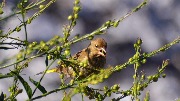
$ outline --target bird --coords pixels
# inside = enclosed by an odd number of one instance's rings
[[[83,63],[86,65],[84,66],[78,66],[74,67],[70,66],[66,67],[66,65],[61,64],[57,66],[58,67],[46,71],[46,73],[48,73],[57,72],[61,74],[66,74],[67,77],[75,78],[76,76],[73,74],[78,74],[79,78],[82,78],[86,77],[92,73],[96,72],[99,69],[104,67],[106,63],[106,54],[107,42],[102,38],[98,38],[91,40],[91,41],[87,48],[85,48],[78,52],[69,59],[70,61],[71,59],[77,61],[77,63]]]

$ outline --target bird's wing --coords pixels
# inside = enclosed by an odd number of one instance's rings
[[[78,52],[74,55],[73,54],[73,59],[80,61],[78,62],[82,62],[86,60],[87,60],[88,56],[87,51],[86,53],[87,48],[84,49]]]
[[[59,65],[55,68],[50,69],[45,72],[48,73],[63,73],[69,75],[67,74],[72,74],[72,68],[71,67],[67,68],[66,69],[65,65],[61,64],[62,65]],[[87,60],[87,54],[86,49],[84,49],[78,52],[74,55],[73,56],[72,58],[80,62],[82,62],[86,60]],[[45,71],[35,74],[37,75],[45,73],[44,72]]]

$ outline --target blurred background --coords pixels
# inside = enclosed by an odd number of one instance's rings
[[[139,36],[143,40],[142,49],[143,52],[150,52],[157,49],[166,44],[172,41],[180,35],[180,0],[150,0],[149,4],[120,23],[118,27],[109,29],[105,35],[97,36],[103,38],[107,41],[108,45],[107,50],[107,66],[109,65],[113,66],[117,65],[122,64],[127,61],[135,52],[133,46],[133,44]],[[142,65],[142,69],[148,74],[152,74],[156,73],[157,68],[161,65],[163,60],[170,59],[170,64],[166,70],[167,77],[164,79],[159,79],[158,82],[150,84],[142,93],[142,100],[145,95],[145,91],[150,91],[150,95],[151,101],[174,101],[180,97],[180,52],[180,44],[177,44],[165,52],[158,55],[154,57],[148,59],[146,64]],[[98,28],[105,22],[108,20],[118,19],[124,15],[144,0],[81,0],[82,11],[80,11],[79,18],[72,34],[71,38],[76,35],[80,33],[80,36],[90,33]],[[67,17],[72,13],[73,1],[75,0],[58,0],[50,7],[39,17],[35,19],[32,23],[27,26],[28,36],[28,41],[38,41],[42,40],[47,41],[51,38],[56,35],[62,36],[62,29],[63,25],[68,24]],[[110,87],[115,84],[120,84],[121,89],[125,90],[129,89],[132,85],[133,80],[132,77],[134,73],[133,66],[130,66],[120,72],[114,74],[107,80],[105,82],[93,87],[97,88],[101,88],[105,85],[108,85]],[[45,66],[44,59],[46,59],[42,57],[36,59],[29,64],[29,68],[25,69],[22,76],[28,81],[29,76],[34,79],[38,81],[41,76],[34,76],[35,74],[44,70]],[[46,89],[48,91],[58,88],[60,84],[60,82],[58,74],[47,74],[41,83]],[[0,21],[0,29],[3,29],[5,34],[10,29],[15,27],[20,24],[21,15],[16,15],[11,17],[4,21]],[[4,14],[0,16],[0,17],[4,17],[9,15],[13,13],[19,0],[6,0],[6,4],[4,8]],[[0,92],[2,91],[8,95],[8,88],[12,83],[12,77],[7,79],[0,79]],[[18,50],[0,50],[0,62],[7,58],[11,57],[20,51]],[[62,97],[62,93],[58,92],[37,100],[38,101],[59,101]],[[90,41],[84,41],[72,45],[71,49],[71,53],[74,54],[88,45]],[[11,35],[14,37],[18,37],[22,39],[26,39],[25,38],[23,29],[20,33],[15,33]],[[25,92],[17,96],[18,101],[23,101],[28,98]],[[73,97],[72,101],[80,101],[81,99],[80,94]],[[28,12],[27,18],[31,16],[36,10]],[[126,97],[121,101],[130,101],[130,97]],[[8,69],[4,70],[0,70],[1,73],[5,73],[9,71]],[[36,96],[42,93],[37,90]],[[29,2],[34,2],[37,0],[29,0]],[[116,95],[112,95],[112,99],[114,97],[119,97]],[[54,67],[58,64],[53,64]],[[34,86],[32,83],[32,90]],[[105,100],[109,101],[111,98]],[[21,84],[19,85],[23,88]],[[89,99],[84,99],[86,101]]]

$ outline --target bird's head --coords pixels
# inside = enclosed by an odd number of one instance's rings
[[[89,61],[90,59],[91,64],[97,67],[101,66],[105,66],[104,65],[106,61],[106,52],[107,44],[105,40],[101,38],[97,38],[93,40],[92,40],[87,49],[88,53]]]

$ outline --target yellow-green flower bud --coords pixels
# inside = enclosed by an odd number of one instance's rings
[[[95,37],[93,36],[89,36],[88,39],[91,40]]]
[[[78,14],[74,14],[74,18],[77,19],[78,19]]]
[[[74,4],[77,5],[81,2],[79,0],[75,0]]]
[[[113,26],[116,27],[119,25],[119,21],[115,21],[117,22],[114,22]]]
[[[103,87],[106,92],[108,89],[108,88],[109,87],[105,86]]]
[[[0,14],[3,14],[4,13],[1,7],[0,9]]]
[[[79,12],[81,8],[79,6],[75,6],[74,8],[73,6],[73,10],[76,12]]]
[[[43,9],[45,6],[44,5],[40,5],[39,8],[39,9]]]
[[[105,25],[110,25],[111,21],[110,20],[106,22],[105,21]]]
[[[48,55],[48,60],[51,60],[52,58],[52,56],[50,55]]]
[[[146,64],[146,59],[143,59],[141,62],[144,64],[145,62]]]
[[[17,26],[19,27],[16,27],[16,31],[18,32],[21,31],[21,27]]]
[[[162,77],[165,78],[166,76],[166,74],[163,74]]]
[[[60,74],[60,78],[63,79],[64,78],[64,74]]]
[[[32,20],[30,17],[27,21],[27,24],[30,24]]]
[[[73,20],[71,19],[73,18],[71,14],[69,17],[68,15],[68,20]]]
[[[140,45],[141,45],[143,41],[139,38],[137,41],[137,44]]]

